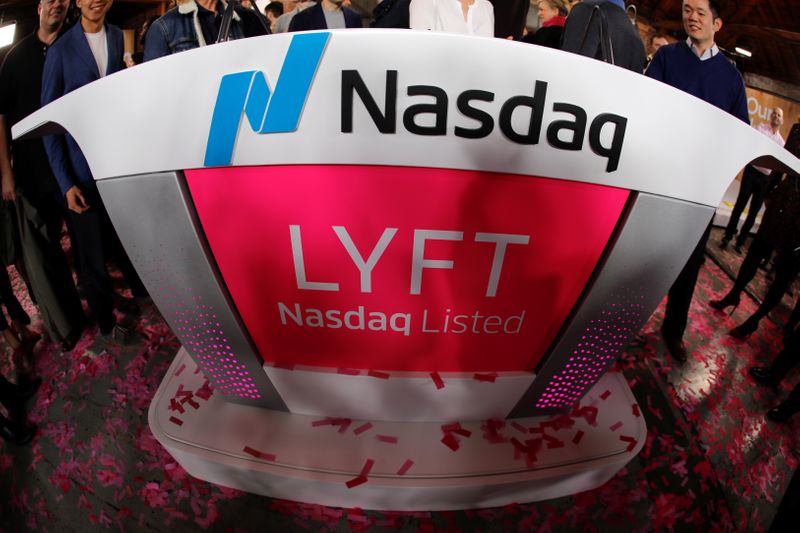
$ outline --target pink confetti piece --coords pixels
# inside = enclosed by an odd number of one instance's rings
[[[632,412],[635,417],[641,417],[641,413],[638,404],[634,403],[632,406]]]
[[[364,476],[364,477],[368,476],[375,462],[373,459],[367,459],[360,473],[360,476]]]
[[[338,374],[349,375],[355,376],[356,375],[360,375],[361,371],[356,369],[344,368],[340,368],[336,370]]]
[[[351,489],[359,485],[366,483],[369,479],[365,476],[361,476],[361,475],[346,482],[347,489]]]
[[[272,454],[261,452],[252,448],[248,446],[243,447],[243,452],[257,458],[262,459],[269,461],[276,461],[276,455]]]
[[[412,467],[414,463],[411,459],[407,459],[400,468],[397,472],[397,475],[405,475],[408,470]]]
[[[398,439],[396,436],[382,435],[376,435],[376,439],[379,441],[387,443],[396,444],[398,443]]]
[[[373,427],[373,423],[367,422],[358,427],[353,430],[354,434],[359,435]]]
[[[483,382],[489,382],[493,383],[496,381],[497,375],[496,373],[475,373],[473,377],[475,380]]]
[[[601,400],[605,400],[611,395],[611,391],[609,390],[607,390],[601,394],[600,397]]]
[[[441,440],[442,443],[444,444],[454,452],[458,450],[460,446],[458,439],[454,436],[452,432],[447,432]]]
[[[391,374],[384,372],[372,370],[369,370],[368,372],[368,376],[380,379],[389,379]]]
[[[178,368],[174,374],[176,377],[181,375],[184,370],[185,370],[186,366],[186,364],[180,364],[182,365]]]
[[[515,421],[511,421],[511,426],[522,433],[528,433],[528,429],[523,426],[517,422]]]
[[[578,430],[574,437],[572,441],[575,444],[579,444],[582,439],[584,435],[584,433],[582,430]]]
[[[623,442],[627,442],[628,444],[626,451],[630,452],[631,451],[635,448],[638,442],[635,438],[623,435],[618,438]]]
[[[437,389],[438,390],[444,388],[445,386],[444,382],[438,372],[435,371],[430,373],[430,375]]]
[[[624,424],[620,421],[618,421],[610,427],[610,428],[611,431],[615,431],[622,427],[623,425]]]
[[[183,425],[183,421],[173,416],[172,415],[169,419],[169,421],[179,426],[181,426]]]

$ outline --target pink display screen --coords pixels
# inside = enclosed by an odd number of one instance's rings
[[[401,371],[461,371],[465,372],[533,370],[568,316],[606,246],[628,198],[628,190],[568,181],[471,171],[385,166],[267,166],[187,170],[187,181],[202,227],[230,294],[260,354],[266,361],[286,365]]]

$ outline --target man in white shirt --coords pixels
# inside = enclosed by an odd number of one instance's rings
[[[724,249],[736,234],[739,220],[742,212],[750,199],[750,206],[747,217],[737,237],[734,249],[737,253],[741,253],[741,249],[754,224],[758,212],[763,204],[765,191],[767,183],[767,178],[771,171],[768,169],[752,165],[747,165],[744,170],[741,181],[738,195],[723,237],[719,246]],[[781,146],[783,146],[785,142],[779,131],[783,122],[784,114],[781,108],[777,107],[772,110],[769,123],[761,123],[755,128]]]

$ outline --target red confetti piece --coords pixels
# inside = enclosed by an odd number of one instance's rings
[[[375,461],[372,459],[367,459],[360,473],[360,476],[364,476],[364,477],[368,476],[373,466]]]
[[[357,476],[357,477],[350,480],[346,482],[346,485],[348,489],[350,489],[359,485],[366,483],[368,480],[366,476]]]
[[[394,444],[398,444],[398,439],[396,436],[382,435],[376,435],[376,439],[382,442]]]
[[[579,444],[582,439],[584,435],[584,431],[578,430],[574,437],[572,441],[575,444]]]
[[[624,424],[620,421],[618,421],[610,427],[610,428],[611,431],[615,431],[622,427],[623,425]]]
[[[445,385],[444,382],[440,376],[438,372],[434,371],[435,372],[430,373],[430,375],[437,389],[438,390],[444,388]]]
[[[176,371],[174,374],[176,376],[180,376],[183,371],[185,370],[186,366],[185,364],[182,364]]]
[[[602,400],[606,400],[611,394],[611,390],[607,390],[601,394],[600,397]]]
[[[243,447],[243,452],[257,458],[262,459],[269,461],[275,461],[276,457],[274,454],[265,453],[254,449],[248,446]]]
[[[343,419],[342,423],[336,424],[333,425],[339,425],[338,433],[345,433],[351,424],[353,422],[349,419]]]
[[[632,451],[636,446],[638,442],[637,440],[632,437],[622,435],[619,438],[621,441],[629,443],[626,449],[628,452]]]
[[[540,426],[537,426],[529,428],[529,432],[532,433],[537,433],[542,434],[545,432],[545,428],[544,428]]]
[[[373,425],[369,422],[363,424],[355,429],[354,430],[354,434],[359,435],[373,427]]]
[[[440,441],[453,451],[457,451],[460,446],[458,439],[454,436],[452,432],[447,432]]]
[[[513,445],[514,445],[515,449],[519,451],[521,453],[526,453],[528,450],[526,446],[520,441],[515,437],[512,437],[510,440]]]
[[[186,404],[188,403],[192,408],[197,409],[200,407],[200,404],[196,402],[193,398],[193,395],[187,395],[189,396],[184,396],[181,401],[181,404]]]
[[[195,394],[198,397],[204,400],[208,400],[213,393],[213,388],[208,380],[206,380],[201,388],[196,391]]]
[[[495,383],[497,376],[497,374],[493,373],[475,373],[473,378],[478,381]]]
[[[527,429],[516,421],[511,421],[511,426],[522,433],[528,433],[528,429]]]
[[[338,374],[351,375],[358,375],[361,373],[360,370],[345,368],[340,368],[336,370]]]
[[[327,425],[331,425],[334,423],[335,419],[331,418],[324,418],[326,419],[316,420],[311,423],[312,427],[317,427]]]
[[[185,411],[182,404],[178,402],[173,397],[170,401],[169,410],[179,412],[177,413],[183,414]]]
[[[463,428],[458,421],[454,423],[446,424],[441,426],[442,431],[446,433],[455,433],[462,436],[467,437],[467,438],[471,436],[472,432]]]
[[[641,415],[640,409],[638,405],[639,404],[634,403],[632,406],[632,412],[635,417],[640,417]]]
[[[169,421],[179,426],[183,425],[183,421],[173,416],[172,415],[169,419]]]
[[[397,475],[405,475],[406,473],[411,467],[414,463],[411,459],[407,459],[400,468],[397,472]]]
[[[372,370],[369,370],[368,372],[368,376],[380,379],[389,379],[391,374],[384,372]]]

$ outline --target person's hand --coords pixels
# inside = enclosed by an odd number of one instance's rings
[[[86,212],[90,207],[86,201],[81,190],[77,186],[73,186],[65,193],[67,204],[69,209],[79,214]]]
[[[9,173],[2,175],[2,196],[3,200],[14,202],[16,199],[14,178],[13,173]]]

